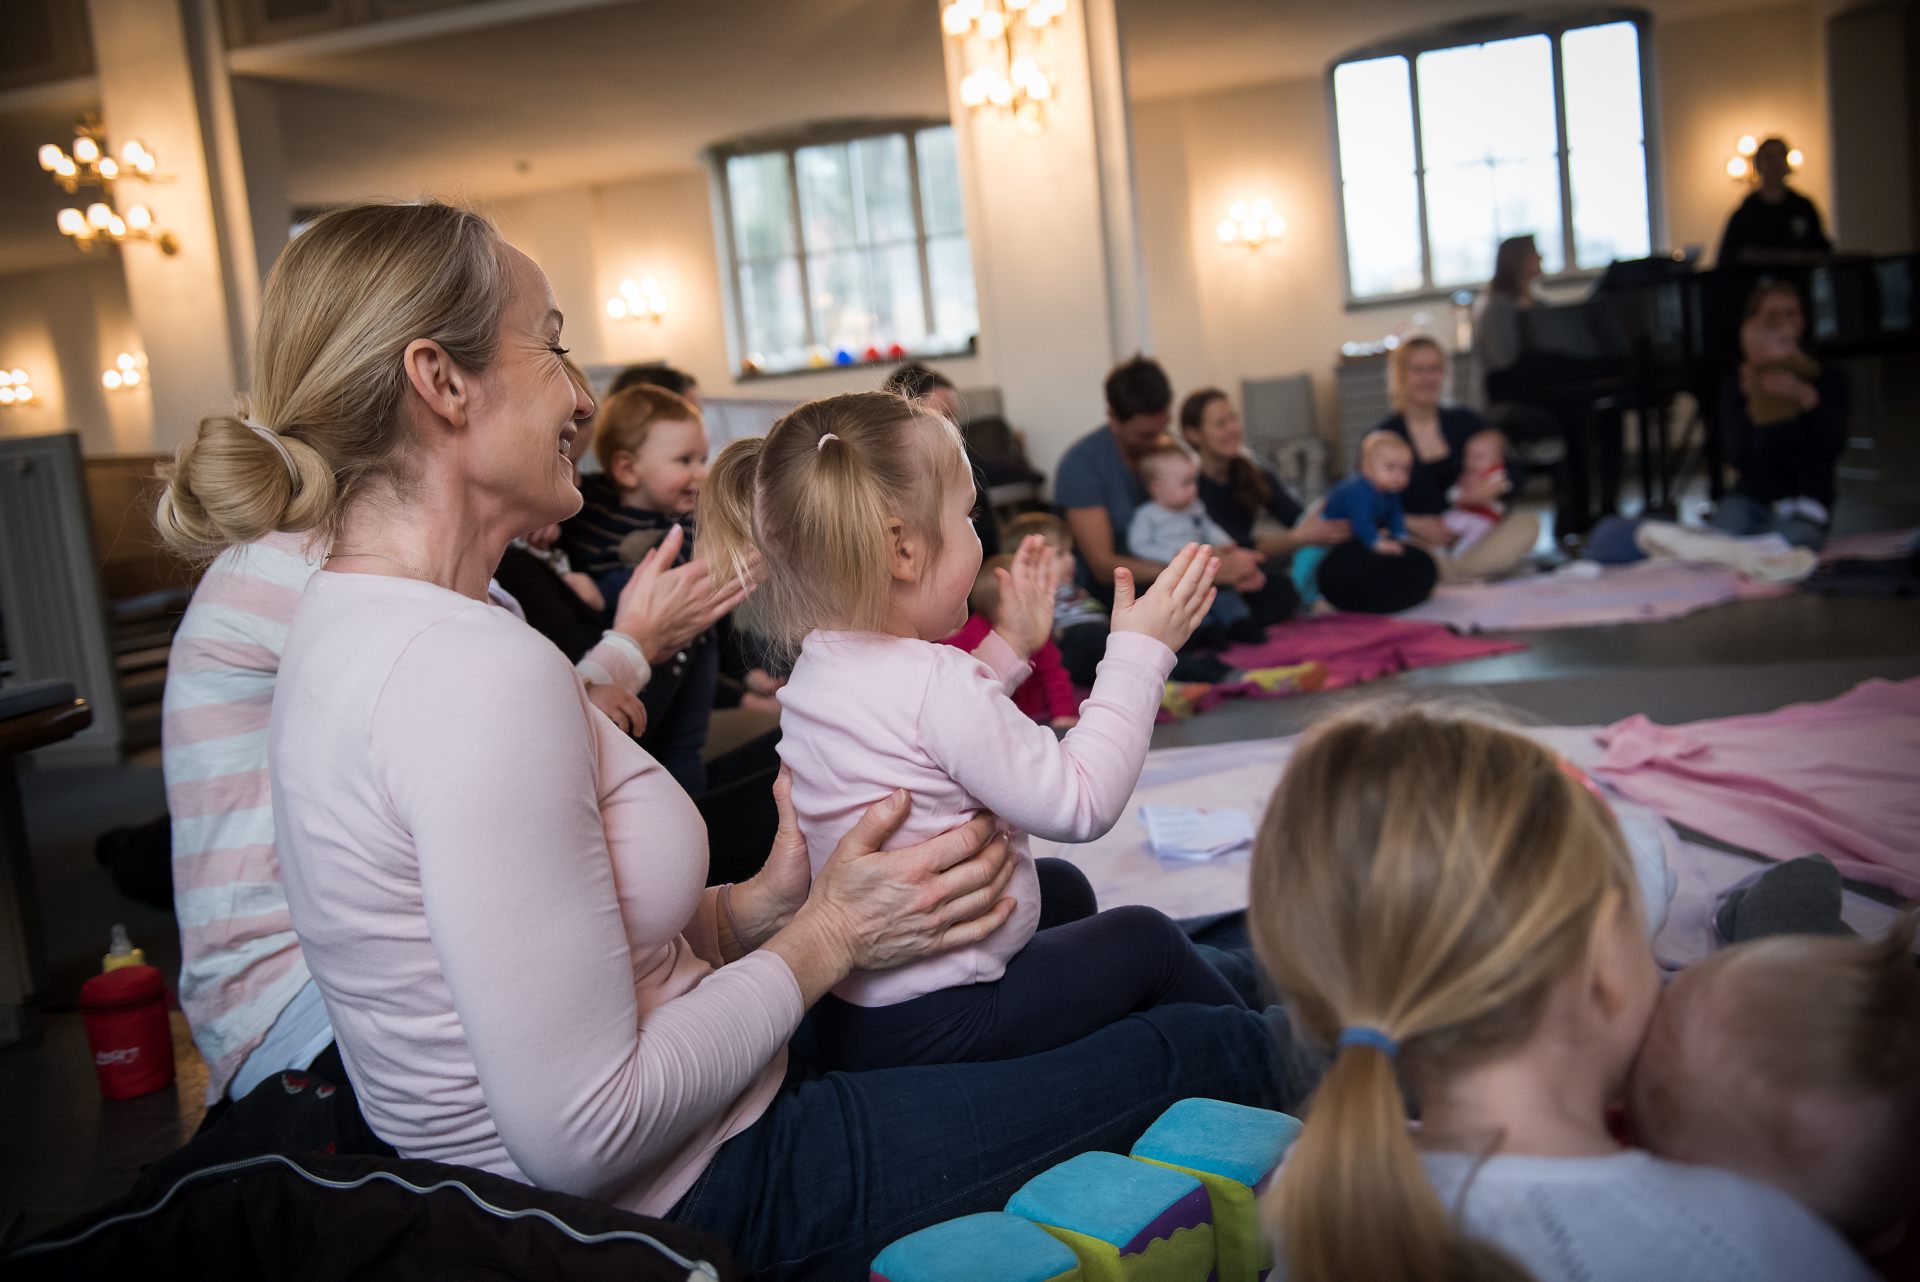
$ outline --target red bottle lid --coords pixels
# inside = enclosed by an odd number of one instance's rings
[[[122,966],[110,972],[94,976],[83,984],[80,995],[82,1009],[88,1011],[106,1011],[144,1003],[162,995],[164,991],[164,978],[157,968],[145,965]]]

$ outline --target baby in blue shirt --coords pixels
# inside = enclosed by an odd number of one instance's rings
[[[1342,480],[1328,492],[1323,511],[1324,519],[1349,521],[1353,538],[1367,544],[1380,553],[1397,555],[1403,552],[1406,535],[1405,516],[1400,496],[1410,482],[1414,454],[1405,439],[1390,431],[1374,431],[1362,439],[1359,472]]]
[[[1359,471],[1329,489],[1321,514],[1327,520],[1348,520],[1354,539],[1385,555],[1403,554],[1407,533],[1400,494],[1409,485],[1414,458],[1410,444],[1398,434],[1383,430],[1369,433],[1361,443]],[[1318,597],[1317,569],[1328,552],[1324,547],[1308,547],[1295,552],[1289,568],[1302,602],[1312,602]]]

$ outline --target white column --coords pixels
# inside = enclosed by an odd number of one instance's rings
[[[152,440],[144,448],[167,453],[188,437],[203,414],[228,407],[240,379],[245,330],[236,315],[253,302],[251,289],[238,289],[226,256],[235,249],[223,229],[212,185],[216,171],[222,183],[239,182],[237,147],[222,145],[232,127],[230,107],[223,122],[214,100],[227,101],[223,69],[215,86],[206,81],[207,68],[224,64],[207,54],[214,33],[198,24],[207,11],[197,8],[190,26],[180,0],[87,0],[101,94],[101,117],[115,151],[136,136],[155,154],[161,182],[119,181],[114,190],[117,205],[144,204],[152,211],[155,225],[178,238],[179,253],[167,257],[153,244],[131,243],[119,249],[134,321],[149,361],[153,416]],[[251,260],[250,235],[243,256]]]
[[[1043,133],[1027,135],[1004,112],[971,109],[960,100],[960,83],[969,70],[960,43],[944,35],[950,108],[956,132],[980,305],[982,357],[1003,393],[1008,419],[1025,431],[1037,465],[1049,471],[1068,444],[1104,420],[1102,380],[1115,361],[1150,345],[1114,0],[1071,0],[1048,34],[1046,64],[1054,87]]]

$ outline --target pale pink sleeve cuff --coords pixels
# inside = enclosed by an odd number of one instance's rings
[[[650,680],[650,666],[639,644],[623,633],[609,629],[597,644],[583,656],[575,669],[586,681],[618,686],[636,697]]]
[[[1010,694],[1027,680],[1032,671],[1031,664],[1017,654],[1012,646],[996,631],[989,631],[986,637],[971,653],[971,657],[985,664]]]

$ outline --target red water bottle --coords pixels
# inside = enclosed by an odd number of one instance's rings
[[[120,964],[86,982],[81,988],[81,1010],[102,1093],[108,1099],[125,1099],[161,1090],[173,1083],[175,1072],[171,1032],[161,971],[141,963]]]

